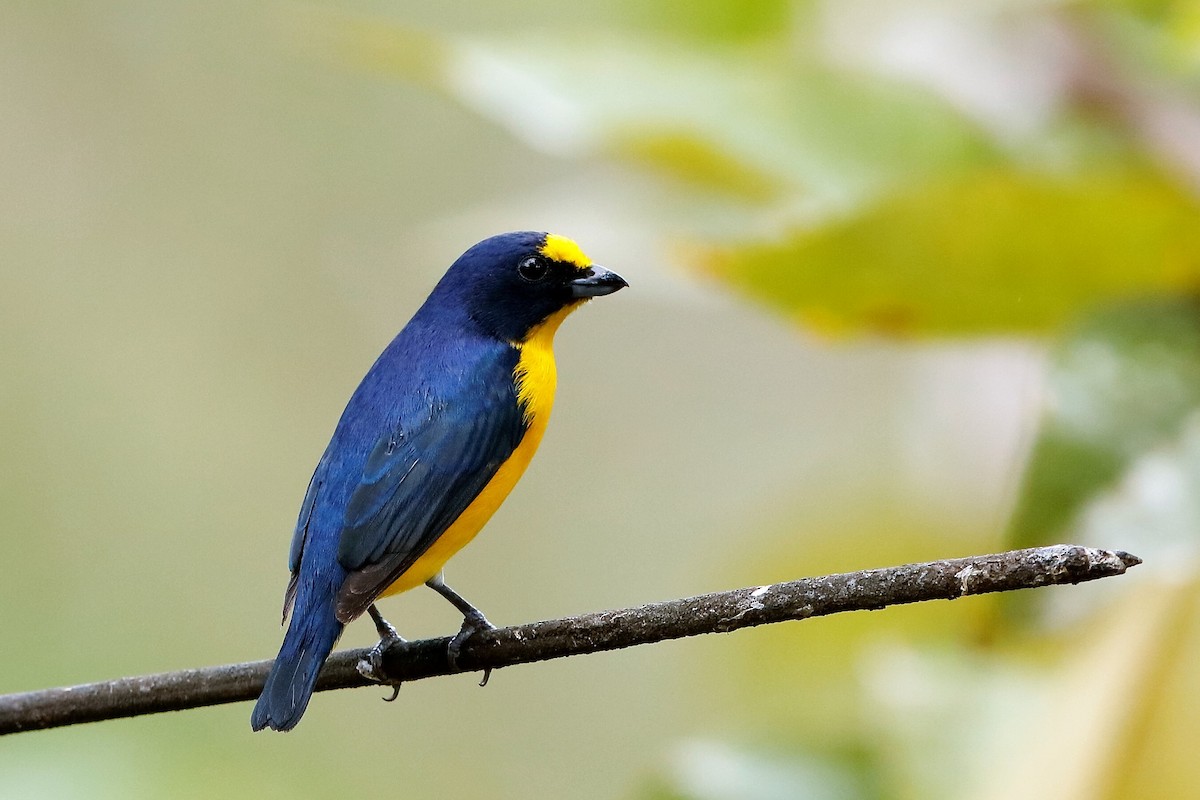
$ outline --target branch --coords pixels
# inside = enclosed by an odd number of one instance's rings
[[[475,635],[465,643],[458,662],[467,671],[493,669],[771,623],[916,602],[1087,581],[1121,574],[1142,561],[1129,553],[1066,545],[1059,545],[841,574],[723,592],[500,629]],[[271,664],[270,660],[144,676],[0,696],[0,735],[126,717],[251,700],[260,692]],[[446,655],[448,638],[396,643],[385,651],[382,665],[388,681],[395,683],[451,674]],[[360,674],[357,667],[368,651],[359,648],[330,655],[317,684],[317,691],[377,685]]]

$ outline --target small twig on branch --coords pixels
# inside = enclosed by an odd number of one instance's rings
[[[1066,545],[1060,545],[805,579],[498,629],[475,635],[465,643],[458,660],[465,671],[491,669],[772,623],[930,600],[1087,581],[1121,574],[1142,561],[1129,553]],[[262,689],[271,661],[258,661],[0,696],[0,735],[145,714],[186,709],[254,699]],[[384,652],[383,667],[388,680],[395,683],[451,674],[446,655],[447,638],[397,643]],[[367,650],[348,650],[331,655],[317,683],[317,691],[375,685],[356,669]]]

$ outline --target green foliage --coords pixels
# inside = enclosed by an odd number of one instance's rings
[[[1046,408],[1009,531],[1014,546],[1030,546],[1064,535],[1084,504],[1112,487],[1115,480],[1151,449],[1173,443],[1182,435],[1185,423],[1200,411],[1200,309],[1192,298],[1133,303],[1090,316],[1056,343],[1051,359]]]
[[[786,206],[800,195],[810,204],[839,209],[916,178],[995,161],[995,147],[958,112],[911,85],[868,79],[797,55],[787,46],[752,46],[735,36],[720,40],[685,41],[673,36],[589,34],[537,35],[451,42],[436,73],[402,58],[379,58],[379,42],[392,41],[398,54],[418,35],[406,28],[341,20],[341,57],[371,63],[394,76],[432,85],[492,118],[533,147],[571,155],[596,153],[628,159],[688,184],[706,185],[714,194]]]
[[[709,272],[787,314],[824,329],[953,335],[1049,333],[1088,311],[1132,296],[1189,291],[1200,283],[1200,204],[1179,188],[1152,174],[1123,172],[1054,177],[1006,171],[966,174],[944,184],[917,187],[846,219],[791,233],[780,243],[719,250],[709,259]]]
[[[654,30],[666,37],[680,38],[687,37],[711,41],[750,40],[781,37],[795,12],[796,4],[787,0],[757,0],[751,3],[731,3],[726,0],[662,0],[652,3],[635,0],[621,0],[621,9],[630,28]]]

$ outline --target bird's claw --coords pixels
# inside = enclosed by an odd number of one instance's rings
[[[386,702],[392,702],[396,700],[399,694],[402,683],[389,681],[385,674],[383,660],[385,651],[394,644],[405,641],[378,611],[376,607],[372,604],[369,608],[370,615],[375,623],[380,639],[364,658],[360,660],[356,666],[360,674],[369,679],[378,683],[390,684],[393,691],[391,696],[382,698]]]
[[[447,648],[447,658],[450,669],[454,672],[462,671],[458,661],[462,647],[474,634],[493,630],[497,627],[490,623],[482,613],[477,611],[472,614],[466,614],[459,632],[449,642]],[[486,668],[480,686],[486,685],[491,673],[491,668]]]
[[[398,697],[403,682],[390,682],[383,670],[382,652],[393,642],[386,642],[381,641],[356,665],[358,672],[368,679],[377,683],[388,685],[392,688],[392,696],[381,698],[386,702],[394,702]]]
[[[357,671],[366,678],[379,683],[387,683],[383,667],[383,652],[389,642],[385,643],[384,639],[379,641],[356,665]]]

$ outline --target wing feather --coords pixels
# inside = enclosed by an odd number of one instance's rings
[[[496,359],[453,395],[434,405],[427,417],[401,422],[376,441],[364,465],[361,480],[349,495],[336,558],[349,575],[339,595],[337,614],[346,621],[358,615],[431,546],[475,499],[517,447],[527,427],[512,381],[513,359]]]

